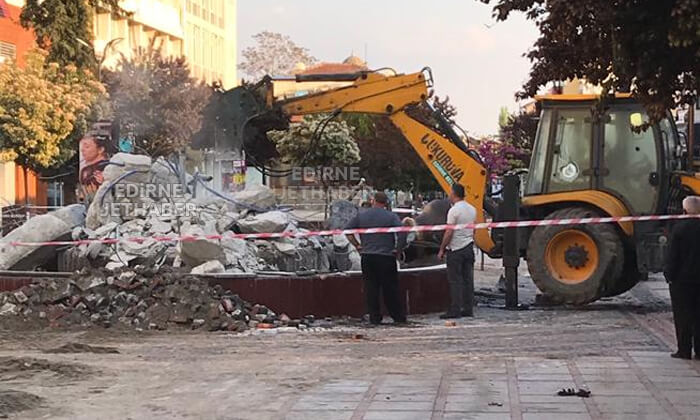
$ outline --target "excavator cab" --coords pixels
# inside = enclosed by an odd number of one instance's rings
[[[606,99],[591,95],[549,95],[540,98],[541,114],[523,200],[524,211],[528,219],[559,219],[680,213],[682,197],[693,191],[683,186],[683,162],[679,137],[670,115],[658,123],[650,124],[645,109],[626,94]],[[580,304],[625,292],[648,273],[662,271],[669,226],[663,222],[645,222],[592,225],[542,226],[528,232],[526,255],[533,280],[544,293],[567,303]]]

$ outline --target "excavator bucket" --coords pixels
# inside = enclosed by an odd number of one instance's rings
[[[195,146],[212,148],[218,151],[245,150],[247,158],[253,162],[263,163],[278,156],[275,144],[268,138],[267,133],[272,130],[286,130],[289,125],[288,118],[278,111],[267,106],[259,85],[243,85],[224,92],[215,93],[218,96],[204,113],[212,122],[223,135],[204,135],[202,140]]]

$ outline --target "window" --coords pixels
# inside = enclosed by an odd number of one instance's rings
[[[193,0],[193,14],[198,17],[200,16],[200,0]]]
[[[526,194],[538,194],[542,193],[543,184],[546,171],[546,157],[548,148],[552,115],[552,111],[547,109],[542,111],[540,118],[540,122],[536,136],[536,140],[531,161]]]
[[[141,32],[141,26],[139,25],[131,25],[129,28],[130,47],[130,51],[136,49],[141,46],[140,38]]]
[[[194,60],[198,67],[201,67],[203,63],[203,59],[202,54],[203,50],[202,37],[201,29],[195,25],[194,30],[194,38],[195,42],[194,47]]]
[[[109,13],[97,13],[95,17],[95,32],[96,38],[106,40],[112,39],[111,33],[110,29],[111,17]]]
[[[563,109],[558,112],[556,120],[556,130],[552,152],[551,174],[548,192],[570,191],[590,188],[590,183],[591,153],[592,135],[591,112],[587,109]]]
[[[194,56],[194,25],[188,22],[186,30],[186,45],[187,49],[185,54],[187,58],[187,60],[190,65],[193,64]]]
[[[648,213],[653,211],[656,200],[655,189],[650,182],[652,174],[657,171],[657,151],[655,141],[654,131],[651,127],[638,133],[632,129],[642,125],[648,118],[641,108],[635,109],[631,108],[619,109],[610,112],[604,127],[604,154],[606,174],[603,178],[604,187],[618,193],[626,199],[636,213]]]
[[[11,43],[0,41],[0,63],[7,61],[12,61],[16,59],[16,45]]]

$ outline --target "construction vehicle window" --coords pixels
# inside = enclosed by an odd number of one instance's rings
[[[556,192],[578,190],[590,188],[590,175],[584,175],[591,166],[591,143],[592,135],[591,114],[588,109],[581,109],[571,110],[563,109],[558,112],[555,140],[552,150],[552,162],[549,192]]]
[[[632,129],[648,121],[647,116],[639,111],[627,109],[612,110],[606,120],[604,131],[604,156],[607,173],[602,179],[603,187],[612,191],[623,197],[631,206],[634,214],[649,213],[654,210],[656,199],[655,188],[650,182],[654,177],[657,171],[657,148],[655,142],[654,130],[650,127],[640,132],[636,132]]]
[[[543,110],[541,115],[529,171],[527,183],[526,194],[541,194],[546,171],[547,153],[549,141],[552,116],[552,110]]]
[[[679,141],[677,140],[672,121],[668,117],[661,120],[659,124],[664,150],[665,160],[667,163],[667,168],[672,171],[681,169],[681,157],[682,155]]]

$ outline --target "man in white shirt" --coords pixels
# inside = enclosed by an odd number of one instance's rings
[[[472,317],[474,304],[474,285],[473,270],[475,258],[473,248],[473,229],[455,229],[445,231],[438,256],[439,260],[446,256],[447,272],[450,296],[450,305],[447,312],[439,317],[443,319],[459,318],[463,316]],[[447,215],[447,224],[451,225],[458,224],[467,224],[474,223],[476,219],[476,209],[464,200],[465,192],[463,185],[453,183],[449,196],[452,206]]]

